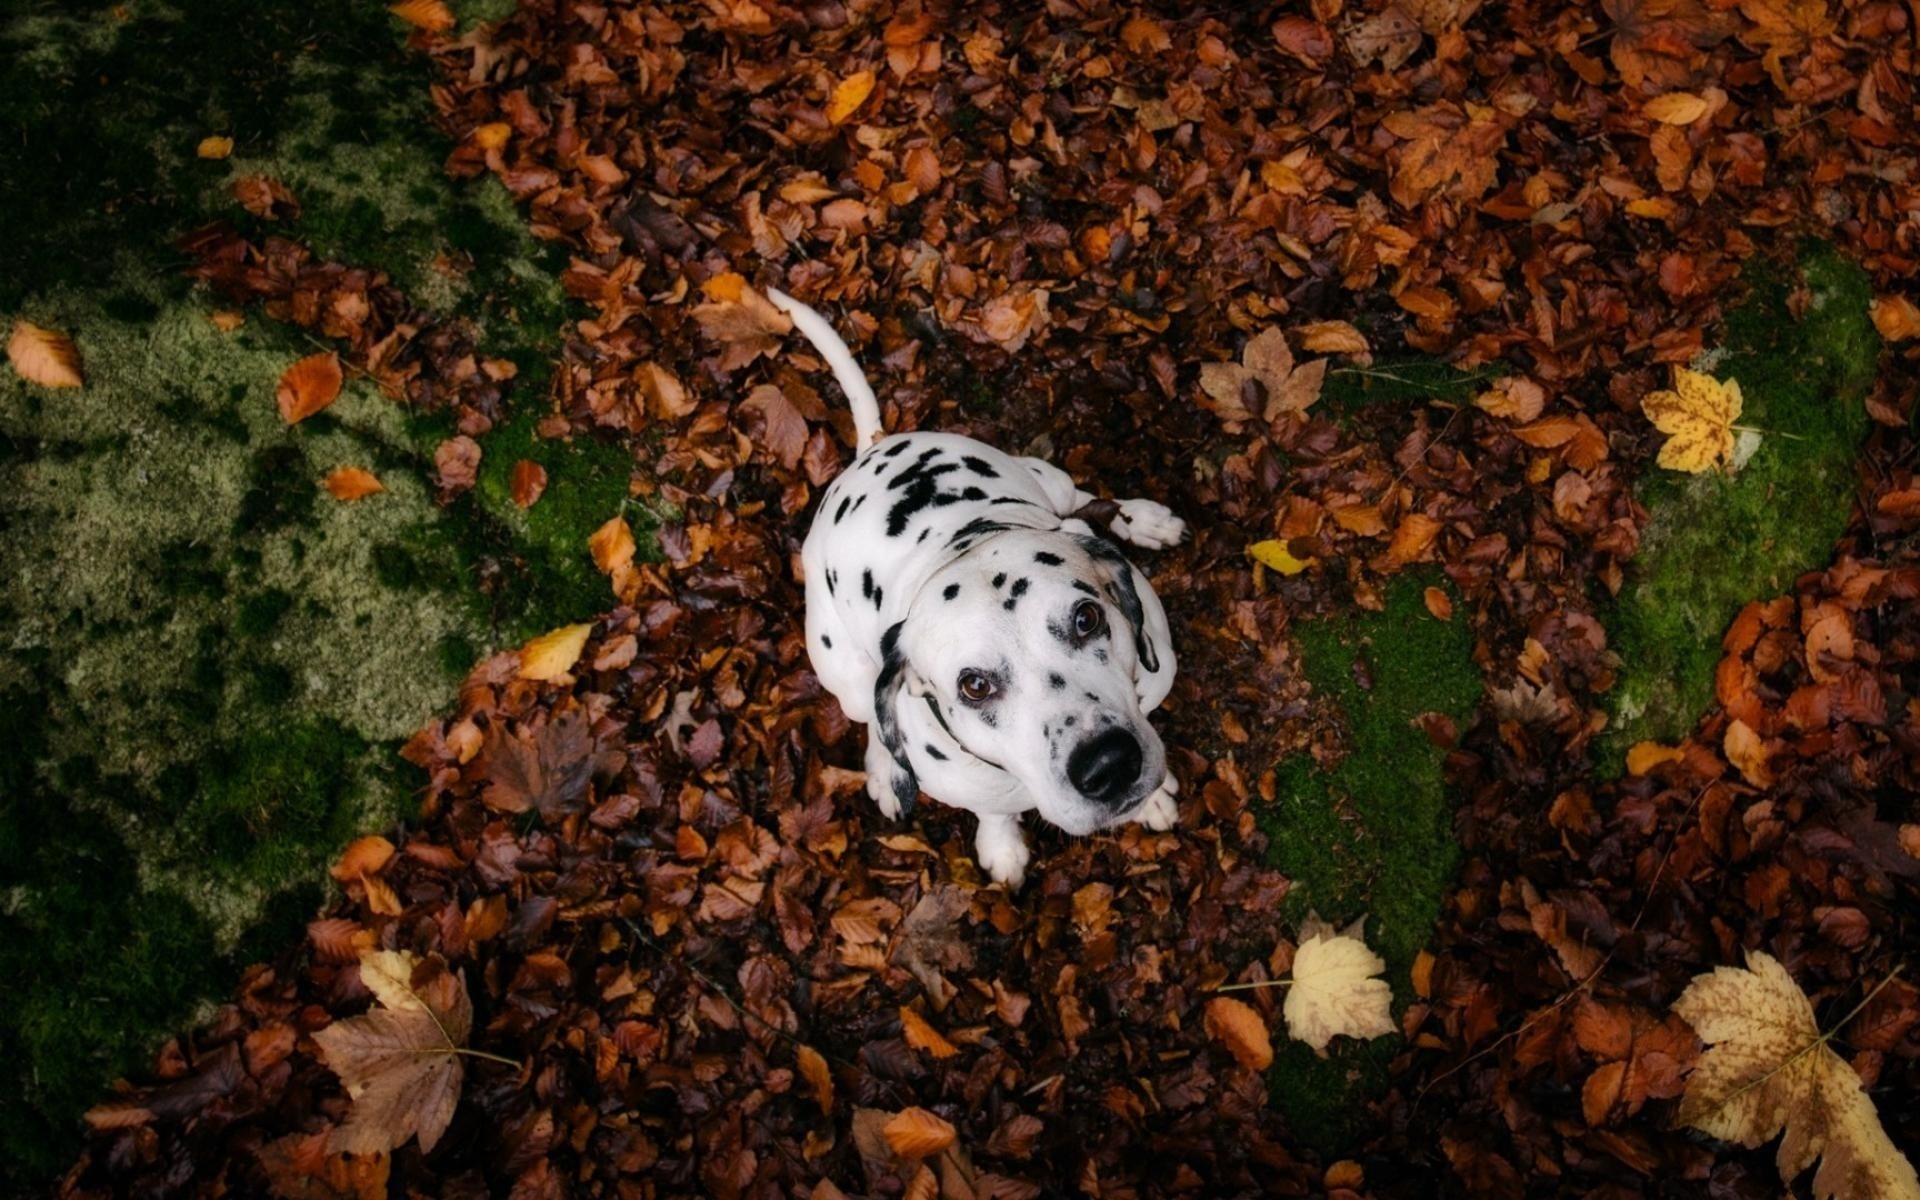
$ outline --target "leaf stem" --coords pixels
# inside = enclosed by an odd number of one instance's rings
[[[1272,987],[1281,987],[1290,986],[1295,980],[1290,979],[1281,979],[1245,982],[1220,986],[1212,989],[1217,993]]]

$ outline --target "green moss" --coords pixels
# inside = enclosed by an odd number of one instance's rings
[[[1435,358],[1413,357],[1380,362],[1368,367],[1335,367],[1328,372],[1314,412],[1342,421],[1370,408],[1423,404],[1434,401],[1454,406],[1468,403],[1503,371],[1495,367],[1483,367],[1474,371],[1463,371]]]
[[[1425,610],[1423,590],[1440,582],[1436,572],[1413,572],[1391,581],[1380,613],[1356,612],[1294,626],[1302,670],[1344,734],[1337,762],[1321,768],[1302,755],[1278,765],[1276,802],[1260,816],[1271,843],[1270,861],[1294,883],[1286,905],[1296,923],[1311,910],[1339,925],[1364,916],[1367,941],[1384,957],[1398,997],[1404,1002],[1412,959],[1428,940],[1457,861],[1441,772],[1442,753],[1413,721],[1422,714],[1438,711],[1464,727],[1483,688],[1464,617],[1441,623]],[[1384,1038],[1368,1042],[1341,1041],[1324,1061],[1296,1042],[1281,1047],[1269,1077],[1271,1096],[1301,1137],[1332,1152],[1363,1118],[1357,1101],[1379,1087],[1399,1040]]]
[[[1798,574],[1824,566],[1849,517],[1856,483],[1855,456],[1869,424],[1863,401],[1873,379],[1880,344],[1866,312],[1871,292],[1866,275],[1827,245],[1806,247],[1795,269],[1754,267],[1751,294],[1728,316],[1723,353],[1700,365],[1719,378],[1739,380],[1745,405],[1739,424],[1760,431],[1758,446],[1737,472],[1689,476],[1654,469],[1638,492],[1651,517],[1621,593],[1606,620],[1611,643],[1624,665],[1608,700],[1612,726],[1596,744],[1597,766],[1611,776],[1622,769],[1625,750],[1641,740],[1673,741],[1685,735],[1711,702],[1723,631],[1746,602],[1787,591]],[[1798,322],[1787,311],[1787,293],[1799,281],[1811,294],[1811,307]]]

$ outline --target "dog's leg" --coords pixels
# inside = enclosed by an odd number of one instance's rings
[[[1177,821],[1178,813],[1176,797],[1180,786],[1170,770],[1159,788],[1144,801],[1137,813],[1137,819],[1147,828],[1154,831],[1165,831],[1172,828]]]
[[[902,804],[893,791],[892,780],[897,768],[876,729],[869,727],[865,754],[866,790],[886,818],[890,820],[899,820],[902,814]]]
[[[1179,543],[1186,535],[1186,524],[1162,504],[1142,497],[1118,501],[1119,513],[1110,523],[1113,533],[1124,541],[1148,549],[1159,549]],[[1097,498],[1077,488],[1070,476],[1059,468],[1038,458],[1023,457],[1016,460],[1032,474],[1040,484],[1056,514],[1066,518]]]
[[[1017,815],[980,814],[976,836],[976,858],[982,868],[993,880],[1006,884],[1010,890],[1020,888],[1030,857],[1030,851]]]

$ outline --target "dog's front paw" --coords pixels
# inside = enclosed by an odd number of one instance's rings
[[[976,857],[981,867],[991,879],[1004,884],[1011,890],[1016,890],[1022,885],[1026,868],[1030,860],[1030,852],[1017,817],[981,816],[976,836]]]
[[[1185,538],[1187,530],[1186,523],[1164,505],[1150,499],[1134,498],[1119,502],[1119,515],[1110,523],[1114,533],[1127,542],[1148,549],[1159,549],[1175,545]]]
[[[883,769],[879,771],[869,771],[867,775],[866,790],[884,817],[897,822],[902,816],[902,805],[891,784],[892,773],[890,769]]]
[[[1177,821],[1178,815],[1177,800],[1178,782],[1170,772],[1160,787],[1143,802],[1136,814],[1138,820],[1148,829],[1159,832],[1171,829]]]

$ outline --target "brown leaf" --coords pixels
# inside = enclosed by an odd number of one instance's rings
[[[835,86],[826,109],[827,120],[834,125],[842,124],[864,104],[874,89],[876,77],[871,70],[863,70],[850,75]]]
[[[230,186],[229,191],[247,212],[266,220],[297,220],[301,211],[298,202],[283,183],[271,177],[256,174],[239,177]]]
[[[471,489],[476,482],[483,452],[477,441],[463,433],[441,441],[435,452],[436,482],[445,493],[456,494]]]
[[[740,411],[751,416],[750,427],[757,427],[760,435],[755,442],[772,453],[786,470],[796,469],[806,446],[808,431],[806,421],[780,388],[769,383],[755,388],[740,405]]]
[[[811,1088],[823,1115],[830,1115],[833,1109],[834,1093],[834,1084],[828,1064],[822,1055],[807,1045],[799,1044],[796,1048],[796,1062],[801,1076]]]
[[[15,322],[7,347],[7,355],[14,369],[22,378],[45,387],[61,389],[80,388],[84,383],[80,354],[73,340],[64,333],[44,328],[22,319]]]
[[[396,851],[394,845],[382,836],[370,835],[356,840],[347,847],[331,870],[332,877],[343,883],[366,874],[378,872],[390,861]]]
[[[949,1058],[959,1053],[959,1048],[953,1044],[911,1007],[902,1005],[898,1010],[902,1026],[902,1034],[908,1045],[929,1054],[936,1059]]]
[[[332,405],[341,393],[343,376],[338,356],[331,351],[308,356],[297,361],[282,374],[275,396],[279,413],[287,425],[297,424]]]
[[[389,11],[396,17],[410,25],[429,32],[439,33],[451,30],[456,24],[455,15],[444,0],[402,0],[389,6]]]
[[[589,537],[589,550],[595,566],[603,573],[611,574],[632,564],[636,551],[636,545],[628,522],[621,516],[615,516],[596,529]]]
[[[339,1076],[353,1102],[347,1120],[333,1132],[331,1150],[356,1155],[382,1155],[417,1135],[422,1151],[431,1151],[452,1117],[458,1101],[463,1070],[459,1052],[472,1026],[472,1009],[463,980],[442,968],[423,984],[407,986],[418,1007],[393,1008],[379,1005],[362,1016],[335,1022],[311,1035],[328,1067]]]
[[[516,462],[511,475],[510,492],[513,503],[524,510],[536,503],[545,490],[548,480],[547,470],[538,463],[526,458]]]

